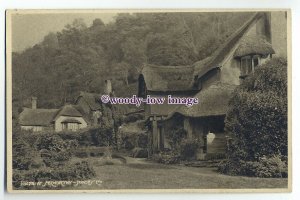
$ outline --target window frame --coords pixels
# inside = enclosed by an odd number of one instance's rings
[[[254,73],[256,67],[260,65],[261,63],[261,55],[255,54],[253,55],[248,55],[241,57],[240,58],[240,78],[244,78],[248,76],[249,74]],[[257,60],[257,65],[254,64],[256,58]],[[248,61],[249,63],[251,65],[248,65]]]

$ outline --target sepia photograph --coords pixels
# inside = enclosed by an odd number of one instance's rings
[[[6,10],[6,90],[7,188],[9,192],[162,192],[291,192],[291,183],[291,49],[290,10],[180,10]]]

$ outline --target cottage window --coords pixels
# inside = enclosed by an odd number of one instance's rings
[[[74,131],[78,130],[79,128],[79,127],[78,123],[68,123],[68,129]]]
[[[241,70],[241,76],[239,77],[244,78],[251,73],[253,73],[255,71],[255,67],[259,65],[260,63],[260,56],[256,55],[252,55],[254,56],[245,56],[241,58],[241,62],[240,66]]]
[[[77,123],[62,123],[62,130],[66,130],[77,131],[79,128],[79,124]]]
[[[39,126],[34,126],[33,128],[33,132],[38,132],[43,130],[43,127]]]
[[[62,130],[67,130],[68,128],[68,123],[62,123]]]

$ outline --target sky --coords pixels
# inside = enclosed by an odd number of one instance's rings
[[[96,18],[101,18],[104,23],[108,23],[114,20],[114,16],[116,16],[116,13],[66,13],[44,14],[14,14],[12,17],[12,52],[19,52],[38,43],[42,41],[45,35],[46,35],[50,32],[57,32],[63,29],[67,24],[71,24],[75,18],[82,18],[88,26],[92,24],[92,21]]]

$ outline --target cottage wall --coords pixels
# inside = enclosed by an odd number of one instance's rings
[[[21,125],[21,130],[30,131],[36,132],[45,131],[51,131],[53,130],[53,126],[27,126]]]
[[[239,85],[240,83],[240,63],[238,59],[233,58],[234,50],[229,56],[229,57],[225,62],[222,67],[220,73],[220,81],[223,83],[234,85]]]
[[[67,119],[74,119],[79,121],[80,122],[82,123],[80,124],[79,125],[79,129],[86,128],[87,126],[87,124],[85,120],[81,117],[76,117],[64,116],[60,116],[56,119],[55,124],[55,131],[58,132],[63,130],[62,127],[62,121],[66,120]]]

